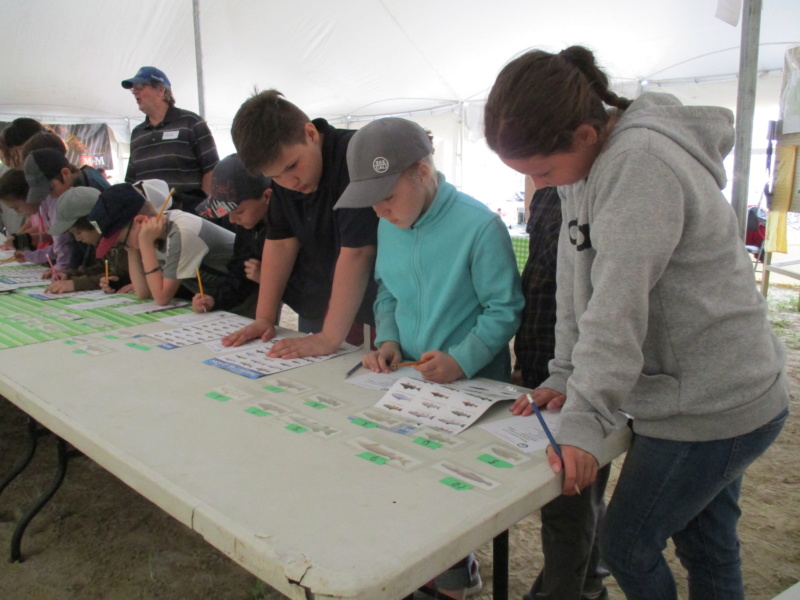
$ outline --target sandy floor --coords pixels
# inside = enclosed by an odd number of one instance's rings
[[[22,543],[26,562],[13,564],[0,556],[0,600],[109,600],[151,599],[236,600],[277,599],[282,597],[142,497],[84,457],[71,462],[67,479],[53,500],[31,524]],[[798,289],[785,290],[773,285],[769,291],[773,327],[788,344],[794,395],[793,411],[780,438],[746,474],[742,500],[743,515],[740,526],[747,596],[748,600],[769,600],[800,578],[800,459],[800,315],[797,311]],[[52,438],[45,438],[31,466],[0,497],[0,551],[7,553],[15,521],[50,482],[54,472],[55,447]],[[511,598],[518,600],[527,589],[540,565],[538,518],[534,513],[511,530]],[[25,416],[4,399],[0,399],[0,476],[7,473],[19,455],[24,438]],[[475,598],[491,599],[491,543],[479,550],[485,592]],[[687,598],[684,574],[676,561],[672,560],[682,600]],[[610,580],[611,597],[620,600],[624,597]]]

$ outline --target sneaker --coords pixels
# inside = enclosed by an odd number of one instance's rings
[[[469,597],[478,594],[482,589],[482,581],[479,570],[480,564],[478,560],[474,559],[470,568],[470,579],[466,594]]]

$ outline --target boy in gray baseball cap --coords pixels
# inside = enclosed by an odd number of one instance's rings
[[[376,373],[388,373],[401,361],[423,361],[414,368],[427,380],[442,383],[479,376],[508,382],[511,370],[509,343],[519,325],[523,303],[519,275],[507,227],[487,206],[458,191],[435,168],[432,157],[433,147],[427,133],[415,122],[397,118],[375,120],[355,133],[346,156],[351,181],[335,208],[372,207],[380,219],[375,277],[379,285],[375,308],[377,350],[365,356],[362,364]],[[439,595],[463,599],[468,589],[480,585],[472,554],[433,581]]]

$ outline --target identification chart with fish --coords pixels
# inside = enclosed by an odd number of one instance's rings
[[[404,377],[397,380],[375,406],[395,415],[416,423],[455,434],[462,432],[476,421],[489,408],[498,401],[513,399],[517,397],[517,393],[488,383],[468,380],[444,385]]]

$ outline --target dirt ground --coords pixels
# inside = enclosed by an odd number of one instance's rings
[[[280,595],[84,456],[71,462],[65,483],[45,509],[34,519],[23,540],[24,563],[8,563],[7,555],[14,525],[24,509],[49,485],[55,471],[55,446],[52,438],[44,438],[32,464],[0,497],[0,600],[118,600],[149,599],[235,600],[280,599]],[[779,439],[746,473],[741,503],[743,514],[740,525],[747,599],[768,600],[798,581],[800,572],[800,406],[800,315],[797,311],[798,288],[770,287],[770,317],[774,328],[789,348],[789,368],[793,383],[792,413]],[[531,515],[511,530],[510,597],[520,600],[541,564],[538,514]],[[0,478],[6,474],[19,457],[25,436],[25,415],[4,399],[0,399]],[[478,600],[491,599],[491,543],[478,551],[485,587]],[[685,577],[670,548],[668,552],[679,586],[681,600],[687,600]],[[612,580],[608,582],[613,600],[625,598]],[[622,459],[618,459],[610,488]]]

